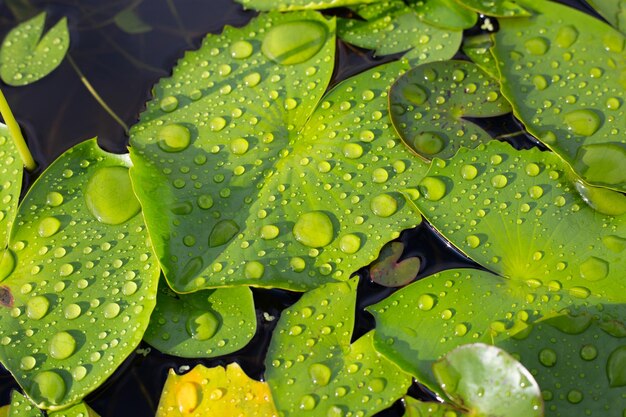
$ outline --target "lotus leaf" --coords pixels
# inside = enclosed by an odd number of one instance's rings
[[[384,286],[391,287],[398,287],[406,285],[416,277],[419,271],[421,263],[419,258],[415,257],[411,257],[400,260],[404,250],[404,244],[400,242],[391,242],[384,246],[377,260],[370,268],[370,277],[372,281]]]
[[[555,416],[578,415],[584,410],[592,415],[603,415],[626,394],[621,378],[622,337],[626,336],[623,277],[626,242],[626,216],[613,217],[598,214],[584,202],[569,179],[573,174],[567,165],[554,154],[537,150],[515,151],[507,144],[493,141],[474,150],[462,149],[449,163],[435,159],[427,176],[422,180],[420,197],[413,201],[426,218],[451,242],[482,266],[493,271],[449,270],[412,284],[370,309],[377,321],[376,347],[434,390],[440,390],[431,371],[431,364],[448,351],[462,344],[478,342],[494,344],[515,355],[534,374],[542,388],[547,412]]]
[[[229,29],[221,36],[210,35],[199,51],[188,54],[174,71],[173,79],[162,80],[156,88],[158,99],[150,103],[131,133],[132,179],[168,283],[176,292],[189,292],[211,287],[246,285],[304,290],[332,281],[348,279],[355,270],[373,261],[384,243],[399,236],[400,231],[419,223],[400,194],[407,181],[426,170],[397,140],[386,116],[388,87],[408,65],[400,61],[369,70],[338,85],[315,107],[330,77],[334,57],[333,24],[314,12],[262,15],[243,29]],[[306,60],[275,65],[266,54],[283,31],[313,31],[323,37]],[[246,49],[246,57],[233,58],[232,54],[242,48]],[[292,59],[287,51],[274,54]]]
[[[462,38],[462,30],[447,30],[438,28],[420,20],[416,12],[399,0],[393,0],[355,8],[355,12],[365,20],[343,19],[338,19],[338,32],[341,39],[347,42],[363,48],[374,49],[377,55],[386,55],[403,52],[407,52],[404,57],[414,64],[448,59],[452,58],[458,49]]]
[[[478,16],[475,12],[461,5],[455,0],[411,0],[409,3],[421,20],[431,25],[445,29],[460,30],[470,28],[476,24]]]
[[[132,191],[128,170],[130,163],[128,155],[112,155],[99,149],[94,139],[70,149],[47,169],[29,191],[20,206],[11,234],[9,247],[16,261],[15,268],[2,283],[0,290],[0,359],[38,407],[56,410],[77,402],[102,383],[133,350],[141,340],[155,304],[159,270],[157,260],[153,255],[138,202]]]
[[[16,216],[22,182],[22,170],[23,164],[17,149],[6,126],[0,123],[0,174],[2,178],[0,185],[0,200],[1,204],[0,213],[0,281],[6,277],[5,266],[6,260],[2,261],[2,255],[8,243],[8,238],[11,227]]]
[[[268,384],[250,379],[236,363],[232,363],[225,368],[221,367],[209,368],[199,365],[185,375],[179,376],[171,369],[163,391],[157,412],[156,417],[228,417],[235,416],[258,417],[271,417],[277,415]]]
[[[623,33],[626,34],[626,0],[588,0],[587,2],[606,19],[610,24]]]
[[[8,33],[0,48],[0,76],[5,83],[14,86],[22,86],[30,84],[46,76],[60,65],[68,50],[70,41],[66,18],[63,18],[56,24],[42,37],[46,16],[44,12],[29,20],[22,23]]]
[[[98,417],[100,416],[85,403],[82,402],[67,409],[50,413],[48,413],[48,417]]]
[[[528,131],[565,159],[583,179],[591,184],[626,191],[626,140],[623,133],[626,129],[626,108],[623,104],[626,93],[626,55],[624,51],[626,37],[601,21],[569,7],[550,2],[531,2],[537,13],[528,18],[506,19],[500,22],[500,31],[494,35],[495,43],[493,50],[501,72],[502,92],[512,103],[515,114],[526,126]]]
[[[499,93],[499,83],[487,75],[476,65],[470,62],[453,60],[424,64],[416,67],[401,76],[391,88],[389,98],[391,119],[395,128],[405,144],[425,159],[452,157],[461,146],[472,147],[491,140],[491,136],[481,128],[473,123],[462,118],[467,117],[487,117],[505,114],[511,111],[509,104]]]
[[[489,16],[500,17],[517,17],[530,15],[530,13],[514,0],[498,0],[494,1],[490,0],[455,0],[459,3],[481,14]]]
[[[356,415],[369,416],[388,407],[405,393],[411,382],[411,378],[375,350],[373,344],[373,332],[368,333],[350,345],[354,324],[357,278],[345,282],[328,284],[304,294],[296,304],[283,311],[273,335],[265,362],[266,366],[266,379],[270,386],[279,413],[284,416],[342,416],[349,411]]]
[[[262,11],[270,11],[272,10],[287,11],[310,9],[323,9],[361,4],[374,3],[382,1],[380,0],[234,0],[246,7]]]
[[[17,391],[11,391],[11,398],[10,405],[6,409],[6,417],[42,417],[43,415],[40,410],[31,403],[27,398]]]
[[[499,74],[496,62],[490,50],[493,45],[490,35],[484,34],[470,37],[465,37],[463,41],[462,50],[468,57],[486,73],[491,77],[495,79],[499,79]]]
[[[157,304],[144,338],[148,343],[164,353],[181,357],[195,358],[220,356],[242,349],[253,338],[256,328],[256,315],[251,290],[247,287],[239,287],[200,291],[192,294],[174,294],[163,281],[160,286]]]
[[[406,395],[403,399],[405,406],[405,412],[403,417],[452,417],[465,416],[465,414],[452,405],[446,403],[430,402],[422,402]]]

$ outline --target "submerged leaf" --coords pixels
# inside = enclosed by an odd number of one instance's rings
[[[262,11],[269,11],[274,10],[283,11],[313,9],[323,9],[361,4],[374,3],[381,1],[379,0],[235,0],[246,8],[254,9]]]
[[[8,239],[9,233],[16,215],[22,183],[22,178],[23,164],[17,148],[14,143],[8,129],[5,125],[0,124],[0,175],[2,179],[0,185],[0,282],[9,274],[7,260],[2,261],[2,255],[8,243]]]
[[[462,38],[462,31],[441,29],[421,21],[416,12],[399,0],[392,0],[355,8],[355,12],[366,20],[344,19],[338,19],[338,32],[341,39],[347,42],[363,48],[374,49],[377,55],[386,55],[409,51],[403,56],[413,64],[444,60],[452,58],[458,49]]]
[[[389,98],[391,119],[396,130],[405,143],[420,156],[426,159],[437,157],[446,159],[452,157],[461,146],[474,147],[491,139],[490,135],[474,123],[463,119],[465,117],[487,117],[505,114],[511,111],[509,104],[499,93],[499,83],[487,75],[476,65],[466,61],[446,61],[420,65],[401,76],[391,88]]]
[[[399,236],[400,231],[419,223],[400,194],[408,180],[426,170],[397,140],[387,118],[387,88],[408,65],[397,62],[369,70],[336,86],[316,108],[331,75],[334,56],[333,23],[314,12],[262,15],[243,29],[229,29],[221,36],[210,35],[199,51],[188,54],[174,71],[174,78],[163,80],[156,88],[158,100],[152,102],[131,133],[133,167],[131,174],[155,248],[170,286],[177,292],[189,292],[204,288],[240,285],[287,288],[302,291],[329,282],[348,279],[350,274],[373,261],[384,243]],[[312,36],[304,50],[297,39],[290,47],[280,40],[303,31]],[[360,129],[354,130],[355,120],[359,120]]]
[[[235,362],[224,368],[220,366],[209,368],[199,365],[186,374],[179,376],[171,369],[162,393],[157,412],[156,417],[230,417],[235,416],[258,417],[276,417],[277,415],[268,384],[250,379]]]
[[[99,149],[94,139],[70,149],[47,169],[29,191],[20,207],[9,244],[18,265],[2,283],[0,302],[0,359],[33,401],[42,408],[57,409],[77,402],[101,384],[133,350],[141,340],[155,303],[159,268],[151,248],[137,201],[132,192],[128,170],[130,163],[128,156],[109,154]]]
[[[129,34],[140,34],[150,32],[153,28],[143,20],[136,10],[136,5],[133,4],[129,7],[125,8],[114,16],[114,23],[123,31]]]
[[[460,4],[477,12],[484,15],[498,17],[518,17],[531,15],[530,13],[514,0],[455,0]]]
[[[507,19],[500,22],[500,31],[494,35],[495,43],[493,52],[498,62],[501,77],[503,94],[511,101],[516,115],[526,126],[528,131],[565,159],[584,180],[594,185],[626,191],[626,140],[623,133],[626,129],[626,116],[624,102],[626,94],[626,56],[624,52],[626,37],[606,24],[577,10],[552,2],[532,2],[537,14],[527,18]]]
[[[63,18],[56,24],[42,37],[46,16],[44,12],[31,19],[22,23],[10,31],[4,39],[0,51],[0,76],[4,82],[12,86],[22,86],[30,84],[44,77],[58,67],[65,56],[69,47],[69,35],[66,18]]]
[[[460,5],[456,0],[413,0],[409,2],[412,9],[415,10],[420,19],[429,24],[446,29],[459,30],[470,28],[476,24],[478,17],[476,13],[469,9]]]
[[[626,35],[626,0],[587,0],[588,3],[599,13],[614,27]]]
[[[373,332],[368,333],[350,345],[354,324],[357,278],[346,282],[329,284],[307,293],[294,305],[283,311],[273,335],[265,362],[267,380],[271,388],[278,411],[285,416],[341,416],[351,411],[354,415],[370,416],[388,407],[405,393],[411,382],[410,377],[374,349],[373,342]]]
[[[247,287],[238,287],[199,291],[192,294],[175,294],[167,287],[167,283],[161,281],[156,307],[151,317],[149,326],[143,339],[163,353],[180,357],[197,358],[221,356],[242,349],[253,338],[256,328],[256,315],[251,290]]]
[[[370,267],[370,277],[372,281],[384,286],[393,287],[398,287],[406,285],[416,277],[420,268],[420,259],[416,257],[411,257],[400,261],[405,246],[400,242],[391,242],[384,246],[376,262]]]

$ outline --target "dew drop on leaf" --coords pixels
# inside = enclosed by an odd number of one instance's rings
[[[141,209],[138,201],[133,191],[129,175],[128,168],[118,166],[116,167],[104,167],[95,172],[88,182],[85,192],[85,198],[87,206],[92,215],[99,221],[105,224],[114,225],[122,224],[134,217]]]
[[[262,49],[263,54],[269,59],[281,65],[291,65],[301,63],[313,57],[322,48],[327,37],[327,32],[325,27],[320,23],[313,21],[293,21],[281,24],[271,29],[267,34],[263,40]]]

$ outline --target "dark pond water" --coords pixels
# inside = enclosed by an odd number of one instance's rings
[[[167,75],[185,50],[197,48],[204,34],[220,32],[225,25],[242,26],[255,14],[243,10],[231,0],[64,0],[48,1],[26,0],[0,0],[0,37],[18,22],[44,10],[48,11],[49,22],[54,22],[63,16],[68,16],[71,30],[70,57],[102,98],[127,125],[134,124],[150,95],[151,86],[160,78]],[[38,171],[26,178],[26,187],[35,179],[39,172],[71,146],[96,136],[104,149],[118,153],[125,152],[128,140],[124,130],[91,96],[81,81],[76,69],[66,59],[61,67],[42,80],[30,86],[16,88],[2,87],[18,120],[27,134],[29,144],[40,166]],[[87,398],[87,402],[104,417],[117,416],[153,417],[169,369],[201,363],[207,366],[224,365],[236,360],[251,377],[261,378],[263,374],[263,360],[275,322],[267,322],[263,313],[278,317],[283,309],[297,301],[300,295],[283,291],[254,290],[258,320],[258,331],[248,347],[234,354],[211,360],[186,360],[161,354],[154,349],[148,354],[136,354],[127,360],[103,386]],[[416,229],[404,232],[400,238],[405,244],[405,257],[417,256],[423,261],[418,279],[443,269],[473,265],[470,261],[446,245],[428,224],[423,224]],[[333,84],[384,61],[376,58],[366,51],[340,44]],[[388,296],[392,291],[370,282],[364,267],[359,292],[355,339],[374,327],[373,319],[361,309]],[[144,33],[130,35],[116,26],[113,18],[120,10],[135,5],[137,13],[152,29]],[[510,115],[489,120],[484,127],[496,136],[503,133],[519,131],[521,127]],[[17,386],[11,375],[0,367],[0,404],[8,404],[10,391]],[[510,139],[517,147],[529,147],[537,144],[524,134]],[[400,403],[379,415],[387,417],[403,415]],[[591,9],[580,0],[569,0],[564,2],[591,13]],[[416,385],[410,389],[412,395],[427,399],[429,394]],[[332,10],[336,14],[346,14],[347,10]]]

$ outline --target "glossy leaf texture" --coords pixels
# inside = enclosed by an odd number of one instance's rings
[[[6,411],[5,417],[42,417],[43,413],[36,407],[23,395],[19,392],[14,389],[11,393],[11,398],[9,406],[5,409]]]
[[[459,30],[467,29],[473,27],[479,18],[475,12],[461,5],[455,0],[410,0],[409,4],[421,20],[431,25],[439,27],[444,29]]]
[[[370,279],[378,284],[389,287],[398,287],[406,285],[416,277],[419,271],[421,263],[419,257],[409,257],[401,260],[404,249],[404,244],[400,242],[390,242],[383,247],[377,260],[370,266]]]
[[[620,361],[625,330],[624,251],[626,247],[626,216],[613,217],[598,214],[582,200],[569,178],[573,175],[567,165],[554,154],[537,150],[517,151],[505,143],[492,142],[473,150],[462,149],[448,164],[435,159],[427,177],[422,181],[421,196],[413,201],[422,213],[448,240],[489,271],[449,270],[414,283],[369,309],[376,316],[376,347],[434,390],[440,390],[431,370],[432,363],[449,351],[463,344],[481,342],[495,345],[513,354],[536,378],[543,391],[547,413],[556,416],[577,415],[592,409],[591,415],[603,415],[624,396],[626,383],[621,377],[626,369]]]
[[[171,369],[164,387],[157,411],[156,417],[228,417],[235,416],[258,417],[278,417],[272,398],[268,384],[250,379],[235,362],[224,368],[220,366],[209,368],[199,365],[186,374],[179,376]]]
[[[149,241],[139,205],[132,191],[128,170],[130,163],[128,155],[115,155],[104,152],[91,140],[78,145],[65,153],[47,169],[31,188],[22,202],[11,234],[10,247],[16,260],[16,267],[2,283],[0,314],[0,359],[33,401],[41,408],[58,409],[77,402],[101,384],[133,350],[141,340],[155,304],[159,269]]]
[[[497,64],[490,50],[493,45],[490,35],[486,34],[483,34],[464,38],[462,46],[462,50],[468,57],[486,73],[491,77],[498,80],[500,76],[498,70]]]
[[[16,215],[22,183],[23,168],[23,164],[17,148],[14,143],[8,129],[5,125],[0,124],[0,176],[2,180],[0,184],[0,254],[3,253],[8,243],[9,233]],[[6,277],[5,261],[0,261],[0,281]]]
[[[624,34],[626,34],[626,0],[588,0],[587,2],[611,24],[611,25]]]
[[[246,8],[249,8],[261,11],[269,11],[273,10],[284,11],[323,9],[356,5],[360,4],[375,3],[381,0],[235,0]]]
[[[66,409],[54,412],[48,413],[48,417],[98,417],[100,416],[85,403],[81,402],[82,403],[77,404]]]
[[[388,407],[405,393],[411,382],[411,377],[373,349],[373,332],[369,332],[351,344],[355,313],[357,278],[346,282],[329,284],[304,294],[300,300],[282,313],[272,338],[266,359],[266,379],[272,391],[278,412],[284,416],[341,416],[351,412],[355,415],[369,416]]]
[[[442,29],[422,21],[414,10],[399,0],[393,0],[353,8],[356,13],[365,20],[349,19],[338,19],[338,35],[344,41],[362,48],[373,49],[378,56],[406,52],[404,58],[410,61],[413,66],[420,63],[451,59],[459,48],[462,37],[462,31]]]
[[[165,282],[161,282],[156,307],[151,317],[149,326],[143,339],[161,352],[171,355],[190,358],[215,357],[234,352],[244,347],[254,336],[256,329],[256,314],[251,290],[247,287],[238,287],[199,291],[191,294],[176,294],[170,290]]]
[[[423,402],[408,396],[404,396],[403,400],[405,407],[405,412],[403,417],[463,417],[465,414],[452,405],[446,403],[430,402]]]
[[[509,103],[501,96],[499,83],[487,75],[476,65],[470,62],[454,60],[424,64],[414,68],[401,76],[391,88],[389,100],[391,119],[396,130],[405,144],[421,157],[428,160],[437,157],[446,159],[452,157],[460,147],[472,147],[491,140],[491,136],[480,127],[464,118],[469,117],[477,118],[502,115],[511,111]]]
[[[455,0],[460,4],[483,15],[498,17],[516,17],[529,16],[531,13],[522,6],[519,1],[511,0],[499,0],[495,1],[489,0]]]
[[[502,91],[512,104],[516,115],[525,125],[528,131],[565,159],[583,179],[592,184],[622,191],[626,190],[626,141],[623,134],[626,129],[624,98],[626,91],[626,56],[624,52],[626,37],[599,20],[568,7],[551,2],[533,2],[536,14],[529,18],[507,19],[500,21],[500,31],[494,35],[495,43],[493,52],[498,62],[502,85]]]
[[[408,181],[426,170],[397,140],[387,118],[387,88],[408,65],[400,62],[372,69],[338,85],[316,105],[329,79],[334,57],[333,24],[314,12],[267,14],[255,19],[244,29],[230,29],[222,36],[209,36],[200,51],[189,54],[178,66],[172,79],[163,80],[156,88],[157,96],[131,133],[131,156],[136,166],[130,172],[167,280],[177,293],[213,287],[240,285],[306,290],[328,282],[348,279],[351,273],[374,260],[383,244],[399,236],[400,231],[420,223],[399,193]],[[266,55],[284,35],[311,30],[327,41],[296,62],[275,63]],[[247,51],[246,57],[232,58],[232,54],[241,47]],[[357,119],[361,129],[353,129]]]
[[[43,34],[46,17],[46,13],[44,12],[27,21],[20,24],[9,32],[4,39],[0,48],[0,76],[5,83],[14,86],[24,86],[37,81],[47,75],[59,66],[68,51],[70,40],[66,17],[63,18],[52,27],[47,33]]]

